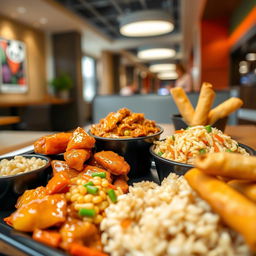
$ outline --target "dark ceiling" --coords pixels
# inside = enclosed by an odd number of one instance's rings
[[[226,18],[231,16],[233,11],[237,8],[242,1],[243,0],[208,0],[206,3],[206,4],[203,15],[203,19],[217,19]]]
[[[67,8],[84,18],[88,22],[95,26],[104,33],[114,39],[122,38],[123,37],[119,32],[119,26],[118,17],[124,14],[136,11],[155,9],[161,9],[169,11],[171,14],[175,23],[175,28],[172,33],[180,32],[180,0],[55,0],[63,5]]]

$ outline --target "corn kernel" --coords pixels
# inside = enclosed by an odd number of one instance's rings
[[[92,194],[88,194],[84,196],[84,200],[86,203],[91,202],[92,202],[93,196]]]
[[[97,196],[93,197],[92,201],[94,204],[98,204],[99,203],[103,201],[101,200],[103,200],[101,196]]]
[[[94,223],[97,224],[99,224],[103,219],[104,218],[100,215],[97,215],[94,219]]]
[[[82,203],[78,204],[79,203],[75,204],[75,209],[77,210],[82,208],[91,209],[93,208],[93,204],[91,203]]]
[[[98,214],[100,210],[98,206],[94,206],[94,209],[96,212]]]
[[[79,194],[72,194],[70,199],[72,202],[76,201],[79,196]]]
[[[76,201],[79,203],[84,203],[84,198],[81,194],[77,199]]]
[[[79,193],[78,189],[76,188],[75,188],[71,191],[75,194]]]
[[[99,193],[99,196],[104,200],[106,197],[106,193],[105,192],[101,190]]]
[[[108,187],[109,183],[106,179],[103,179],[102,183],[101,183],[103,187]]]
[[[85,195],[87,192],[86,186],[85,188],[83,185],[79,185],[78,189],[80,193],[80,194]]]
[[[102,211],[106,209],[109,205],[108,201],[104,201],[100,203],[99,206],[100,211]]]
[[[95,186],[100,185],[101,185],[101,181],[98,179],[94,180],[93,181],[93,182]]]
[[[66,199],[69,200],[70,200],[71,196],[71,194],[72,193],[68,192],[66,194]]]

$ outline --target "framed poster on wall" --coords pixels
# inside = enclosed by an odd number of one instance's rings
[[[1,60],[0,67],[0,93],[24,93],[28,91],[28,87],[26,73],[26,48],[24,43],[20,41],[15,40],[11,40],[0,38],[0,62]]]

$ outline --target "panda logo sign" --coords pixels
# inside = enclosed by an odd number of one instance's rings
[[[25,45],[22,41],[12,40],[0,39],[0,43],[1,69],[1,76],[0,81],[1,83],[0,88],[1,92],[15,92],[13,93],[22,92],[27,92],[27,86],[25,73],[25,69],[26,53]]]

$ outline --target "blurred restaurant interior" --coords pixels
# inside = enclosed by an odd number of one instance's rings
[[[126,106],[134,111],[145,113],[147,117],[161,123],[171,123],[170,115],[177,112],[169,92],[170,88],[182,85],[189,95],[197,97],[202,82],[210,82],[217,93],[217,98],[221,101],[233,95],[243,98],[244,106],[229,120],[229,124],[256,124],[256,0],[120,0],[0,0],[0,40],[1,62],[0,95],[0,128],[1,144],[20,140],[12,135],[23,132],[20,138],[24,138],[27,131],[41,131],[65,131],[97,122],[109,112]]]

